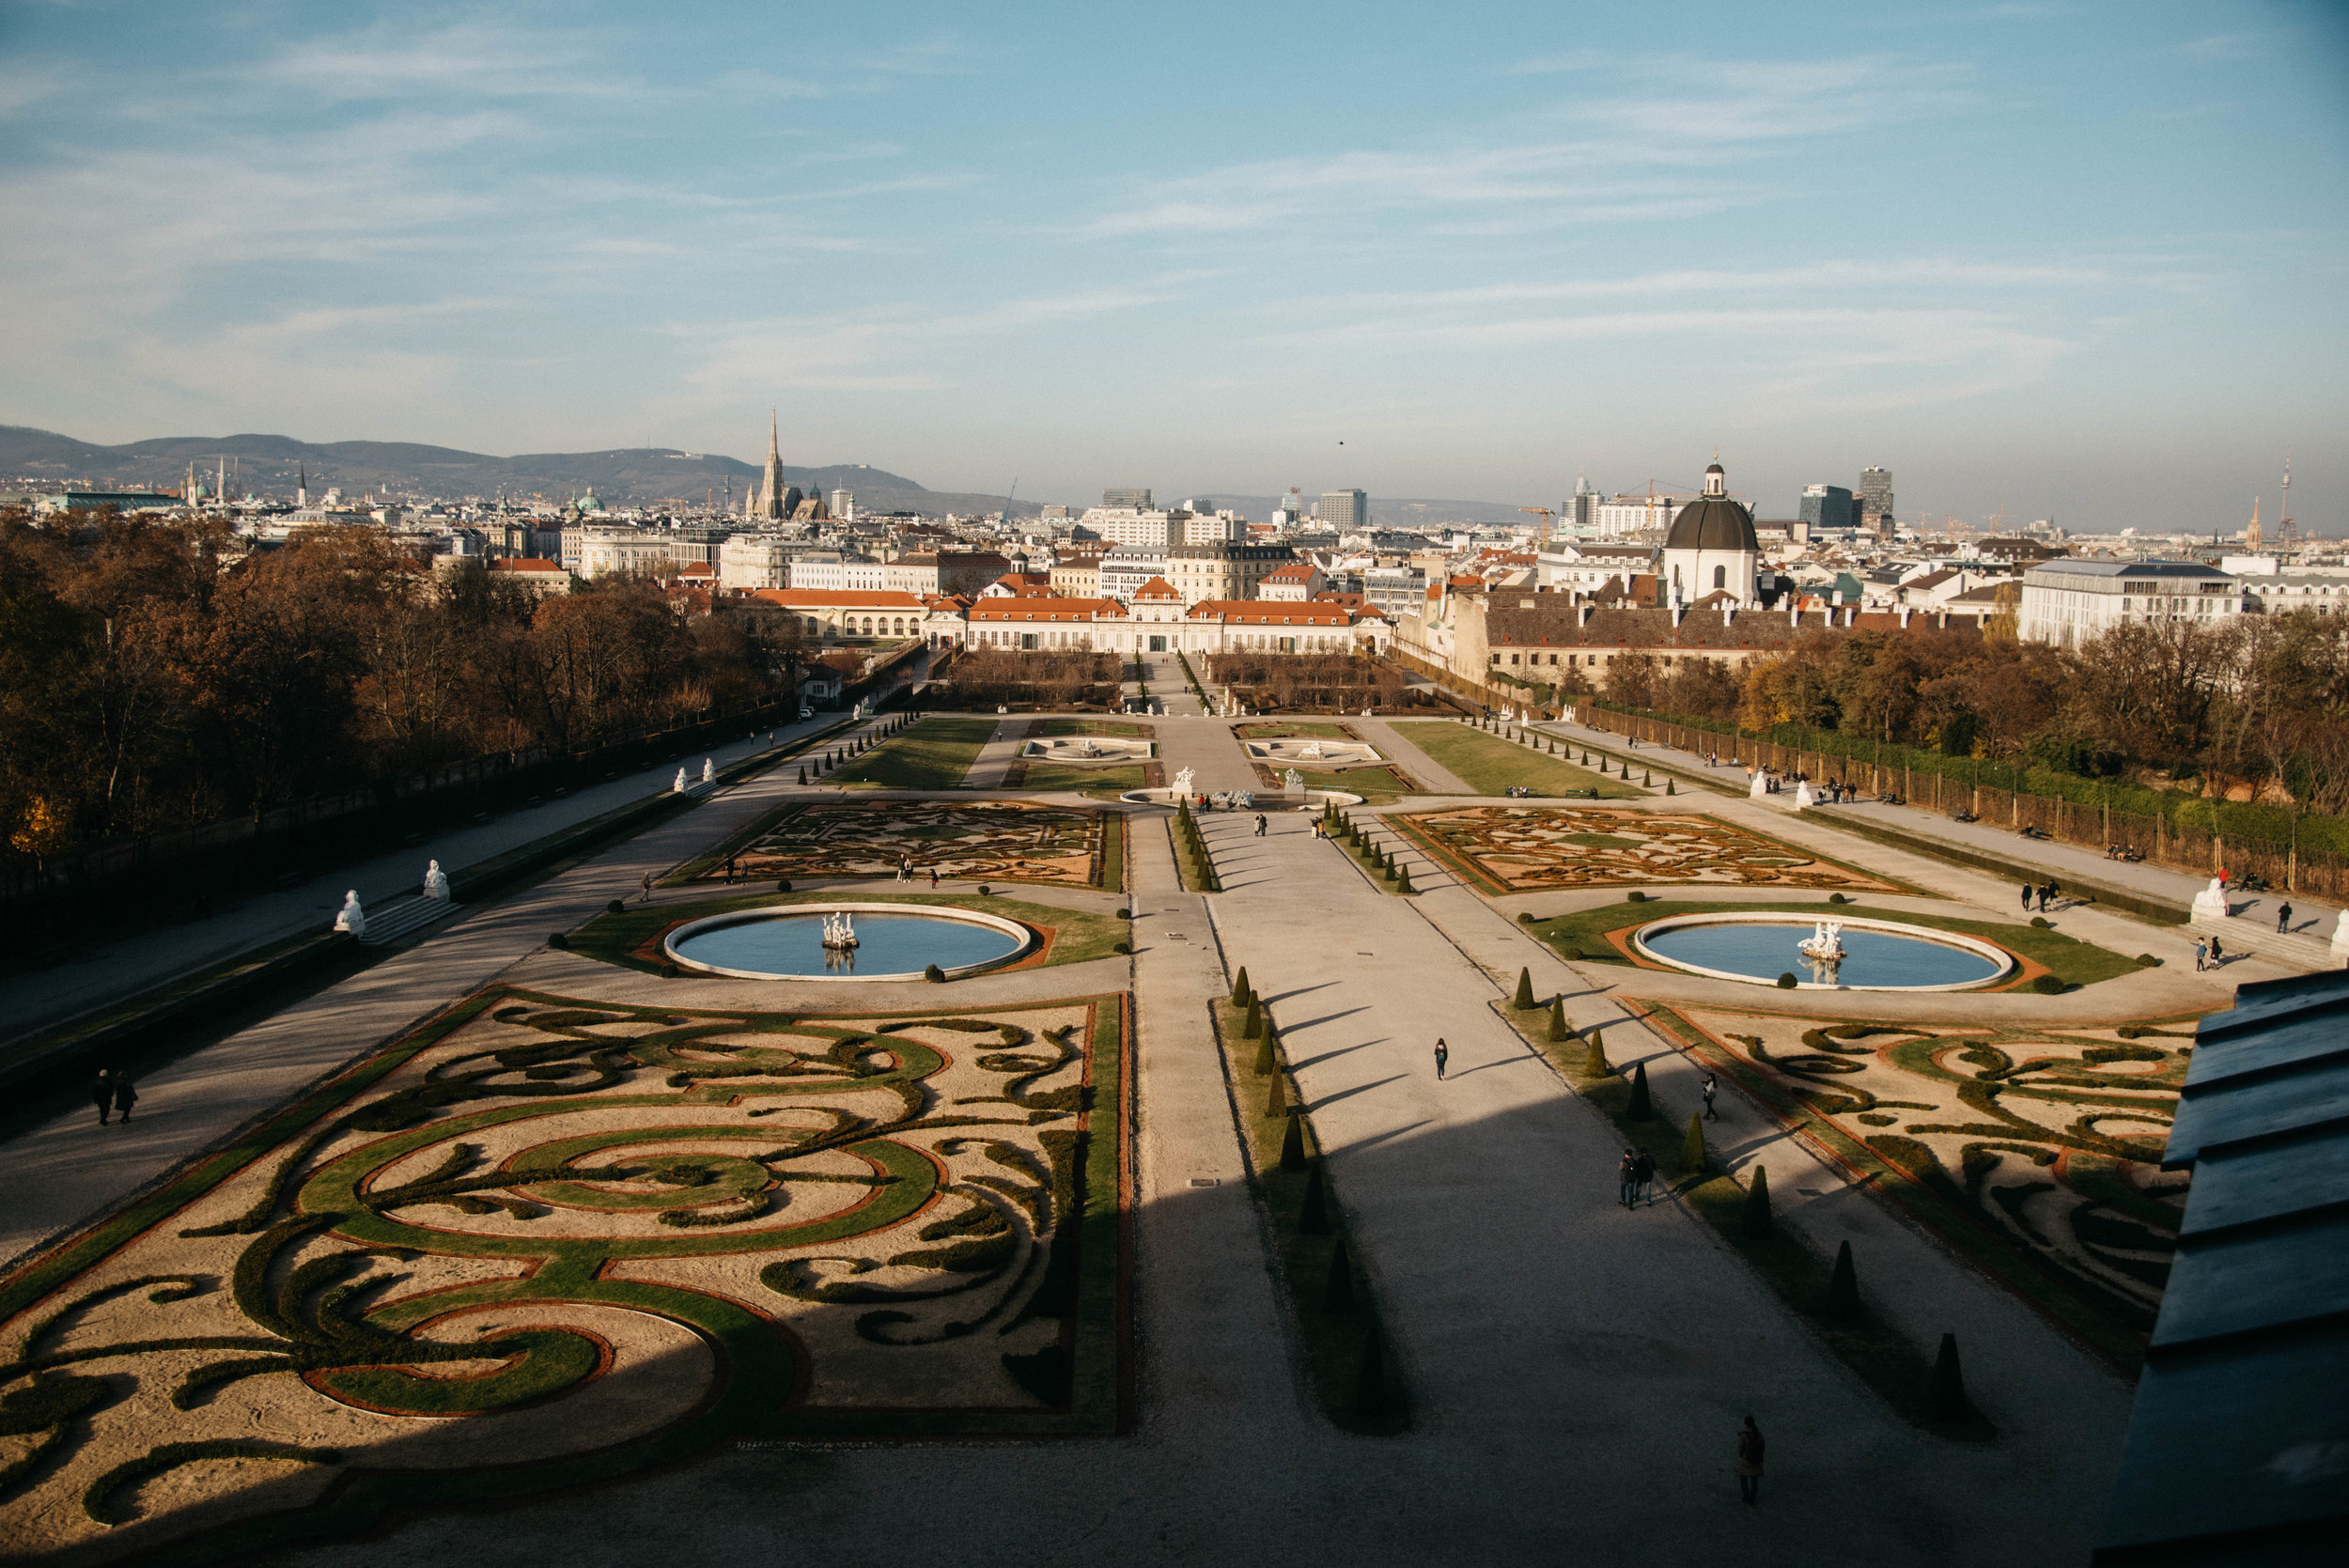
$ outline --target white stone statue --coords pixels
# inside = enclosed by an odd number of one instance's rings
[[[345,904],[335,918],[333,929],[348,932],[355,938],[364,939],[366,926],[366,918],[355,890],[347,891]]]
[[[859,701],[852,707],[852,720],[860,722],[865,718],[867,713],[867,704],[863,701]]]
[[[855,948],[861,944],[854,932],[850,915],[844,911],[834,911],[824,916],[822,944],[825,949],[832,951],[843,951]]]
[[[2349,963],[2349,908],[2344,908],[2332,936],[2330,944],[2331,957]]]
[[[683,767],[679,767],[675,776],[672,786],[673,792],[679,793],[686,792],[689,788],[686,770]]]
[[[2197,921],[2208,918],[2226,919],[2232,915],[2231,906],[2219,878],[2213,877],[2205,888],[2195,896],[2192,905],[2190,918]]]
[[[1367,707],[1361,711],[1361,717],[1367,719],[1374,717],[1374,709]]]
[[[1768,792],[1768,778],[1766,770],[1757,768],[1753,772],[1749,791],[1750,799],[1759,800],[1766,798]]]
[[[1318,739],[1310,740],[1299,753],[1300,759],[1321,759],[1324,755],[1322,745]]]
[[[1283,778],[1284,789],[1290,792],[1302,793],[1304,788],[1304,781],[1300,772],[1293,768],[1284,771]]]
[[[451,888],[449,880],[436,859],[429,862],[423,882],[423,893],[425,897],[446,903],[451,900]]]
[[[707,784],[714,782],[714,758],[706,755],[701,773],[701,782]]]
[[[1840,940],[1841,922],[1819,921],[1815,924],[1813,936],[1798,944],[1798,950],[1806,959],[1835,963],[1847,955]]]
[[[1809,780],[1805,779],[1797,783],[1794,802],[1796,810],[1806,809],[1815,804],[1818,798],[1812,793]]]
[[[1174,792],[1179,797],[1188,798],[1192,795],[1195,771],[1192,768],[1186,767],[1175,773],[1172,786]]]

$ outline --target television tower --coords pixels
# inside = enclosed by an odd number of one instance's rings
[[[2295,525],[2290,507],[2290,477],[2289,456],[2288,452],[2284,461],[2282,488],[2276,538],[2276,548],[2279,555],[2289,552],[2297,543],[2295,534]]]

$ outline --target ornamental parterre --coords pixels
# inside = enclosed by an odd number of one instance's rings
[[[1779,887],[1889,893],[1911,891],[1900,884],[1703,815],[1568,806],[1475,806],[1391,815],[1385,820],[1411,834],[1434,855],[1492,894],[1545,890],[1669,884]]]
[[[37,1261],[0,1287],[0,1497],[17,1550],[109,1559],[161,1547],[184,1563],[364,1528],[388,1506],[489,1499],[612,1476],[749,1435],[1072,1435],[1120,1430],[1130,1404],[1125,1307],[1129,1009],[1122,994],[953,1013],[799,1015],[635,1008],[499,988],[368,1058],[248,1138]]]
[[[1105,886],[1104,835],[1115,826],[1099,811],[1003,800],[845,802],[787,804],[746,837],[695,868],[702,878],[724,878],[730,862],[736,876],[804,879],[845,877],[894,877],[910,856],[915,875],[926,879],[934,869],[943,877],[1089,887]]]

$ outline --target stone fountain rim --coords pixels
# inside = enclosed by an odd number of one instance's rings
[[[1035,928],[1012,919],[957,907],[878,902],[844,902],[771,906],[729,911],[684,923],[664,935],[661,951],[669,961],[699,973],[743,980],[825,984],[860,984],[924,980],[925,970],[865,974],[788,974],[725,968],[688,958],[677,950],[679,940],[710,930],[780,917],[816,918],[833,913],[872,913],[961,922],[996,930],[1016,937],[1019,944],[1009,953],[975,963],[942,969],[945,977],[952,980],[980,973],[1020,960],[1034,952],[1042,939]]]
[[[1875,930],[1959,949],[1990,960],[1998,966],[1990,975],[1974,980],[1928,986],[1860,986],[1797,980],[1796,989],[1831,991],[1843,990],[1922,994],[1973,990],[2006,981],[2020,967],[2017,955],[1997,944],[1965,935],[1875,918],[1820,916],[1806,921],[1798,911],[1722,911],[1670,917],[1646,924],[1631,933],[1628,943],[1639,955],[1672,970],[1706,978],[1777,988],[1776,980],[1688,963],[1652,950],[1646,939],[1690,927],[1735,924],[1780,924],[1797,928],[1828,919],[1846,929]]]

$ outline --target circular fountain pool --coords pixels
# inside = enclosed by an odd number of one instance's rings
[[[1781,973],[1794,973],[1798,987],[1880,990],[1958,990],[1984,985],[2009,975],[2016,965],[2012,954],[1970,937],[1884,921],[1851,919],[1837,923],[1843,957],[1829,965],[1807,959],[1799,945],[1814,938],[1819,924],[1783,913],[1718,913],[1656,922],[1632,934],[1634,950],[1667,966],[1708,977],[1775,986]]]
[[[1008,919],[964,909],[920,908],[895,904],[845,903],[841,904],[746,909],[687,923],[668,934],[661,945],[671,959],[689,970],[735,978],[828,981],[916,981],[934,964],[949,978],[990,969],[1030,952],[1038,939],[1034,930]],[[858,945],[845,952],[825,947],[825,916],[845,913],[852,923]]]

